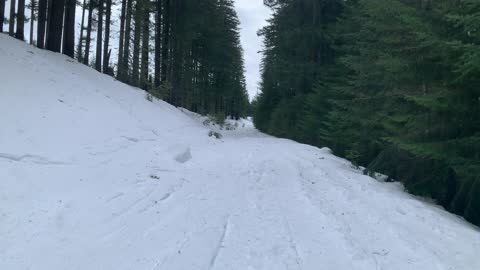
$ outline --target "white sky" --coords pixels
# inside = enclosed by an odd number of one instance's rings
[[[247,89],[251,100],[259,92],[258,87],[260,80],[260,69],[261,55],[259,52],[262,48],[262,39],[257,36],[257,31],[268,23],[265,21],[270,17],[271,13],[270,9],[263,5],[263,0],[236,0],[235,5],[241,24],[241,43],[244,50],[244,59],[245,61]],[[112,55],[112,61],[116,61],[116,52],[119,42],[115,39],[115,35],[118,35],[118,21],[120,5],[115,5],[112,17],[112,33],[111,37]],[[81,8],[77,6],[76,13],[77,32],[75,37],[76,43],[78,38],[81,19]],[[25,29],[25,40],[29,41],[30,24],[26,22]],[[5,11],[6,18],[9,16],[9,1],[7,0]],[[26,8],[25,15],[30,18],[30,10]],[[92,48],[95,49],[95,41],[92,41]],[[8,31],[8,25],[4,25],[4,30]],[[93,38],[96,38],[96,34],[93,34]],[[36,33],[34,33],[34,40],[36,37]],[[26,0],[26,4],[31,1]]]
[[[247,89],[251,100],[259,92],[258,87],[260,80],[260,69],[261,55],[259,52],[262,48],[262,38],[257,36],[257,31],[268,23],[265,21],[270,17],[271,13],[270,9],[263,5],[263,0],[236,0],[236,7],[239,18],[241,22],[241,41],[244,53],[246,72]]]

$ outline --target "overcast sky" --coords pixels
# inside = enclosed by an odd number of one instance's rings
[[[236,9],[241,23],[241,41],[244,53],[247,89],[251,100],[258,92],[258,87],[260,80],[260,67],[261,55],[259,52],[262,48],[262,42],[261,38],[257,36],[257,31],[261,28],[266,25],[266,21],[271,15],[271,10],[263,5],[263,0],[235,0]],[[112,48],[115,52],[118,46],[115,36],[115,31],[118,31],[118,17],[120,5],[114,6],[112,28]],[[76,39],[77,40],[80,28],[79,25],[81,21],[81,8],[77,6],[76,13],[76,22],[78,26],[77,28]],[[30,26],[27,22],[25,26],[25,37],[28,42],[29,39],[29,32]],[[5,10],[8,18],[9,11],[9,1],[7,1]],[[30,18],[30,11],[26,8],[26,16]],[[92,49],[96,45],[93,40]],[[9,29],[6,24],[3,29]],[[37,37],[35,32],[34,39]],[[115,55],[113,51],[112,55]],[[29,0],[26,1],[28,4]]]
[[[266,20],[271,16],[271,10],[263,5],[263,0],[236,0],[236,7],[241,24],[241,41],[244,51],[244,55],[246,71],[247,88],[251,99],[258,93],[258,85],[260,81],[260,67],[261,55],[259,52],[262,48],[262,39],[257,36],[257,31],[267,24]]]

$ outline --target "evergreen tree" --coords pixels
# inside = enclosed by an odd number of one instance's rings
[[[10,9],[9,26],[9,35],[13,37],[15,34],[15,21],[16,15],[15,10],[16,4],[16,0],[11,0],[10,3]]]
[[[103,39],[102,41],[103,33],[103,22],[104,4],[104,0],[98,0],[98,6],[97,29],[96,50],[96,56],[95,54],[96,59],[95,63],[95,67],[97,71],[102,72],[102,60],[103,62],[102,53],[102,45]]]
[[[112,4],[112,0],[106,0],[106,8],[105,29],[105,37],[103,51],[103,72],[107,74],[111,74],[109,65],[110,57],[110,51],[109,47],[110,37],[111,14]]]
[[[48,22],[47,33],[46,48],[51,51],[56,52],[60,52],[61,48],[62,40],[64,9],[65,8],[64,1],[60,0],[51,0],[51,7],[48,13]]]
[[[93,15],[94,7],[95,5],[94,0],[89,0],[88,11],[87,31],[86,36],[85,51],[85,55],[83,59],[83,63],[88,66],[90,58],[91,36],[93,21]]]
[[[123,69],[124,65],[123,62],[124,50],[125,30],[126,10],[126,6],[127,0],[122,0],[121,9],[120,22],[119,43],[119,47],[117,69],[117,78],[120,79],[125,77]]]
[[[0,33],[4,32],[3,31],[3,27],[5,19],[5,4],[6,0],[0,0]]]
[[[75,18],[76,0],[67,0],[65,4],[64,29],[63,27],[63,54],[64,54],[73,58],[75,53]]]
[[[47,7],[47,0],[38,0],[38,12],[37,33],[37,47],[40,48],[44,48],[45,46],[45,37],[46,27]]]
[[[16,38],[23,41],[25,39],[24,34],[24,25],[26,20],[25,15],[25,0],[18,0],[18,4],[16,18],[16,22],[17,24],[15,36]]]
[[[480,95],[480,34],[480,3],[474,0],[458,1],[439,0],[434,2],[429,0],[389,0],[303,1],[266,1],[274,10],[274,16],[261,32],[266,42],[262,70],[262,92],[259,97],[255,115],[255,125],[263,131],[320,146],[330,146],[337,155],[349,158],[354,164],[366,167],[365,173],[381,172],[396,180],[402,181],[407,189],[414,194],[431,197],[447,209],[463,216],[470,221],[480,225],[480,158],[480,109],[478,102]]]

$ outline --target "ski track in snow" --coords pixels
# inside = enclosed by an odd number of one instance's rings
[[[0,137],[0,269],[16,270],[25,269],[103,269],[121,270],[134,269],[163,270],[315,270],[319,269],[358,270],[386,269],[459,270],[479,269],[480,230],[438,207],[405,193],[398,183],[382,183],[363,175],[347,161],[331,155],[330,151],[271,137],[256,131],[249,120],[240,120],[237,130],[228,131],[202,124],[205,118],[156,100],[147,102],[143,91],[122,84],[60,55],[36,49],[0,34],[0,120],[2,128]],[[208,136],[210,129],[220,133],[224,137],[220,140]]]

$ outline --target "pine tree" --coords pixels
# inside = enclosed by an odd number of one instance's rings
[[[15,34],[15,21],[16,15],[15,10],[16,4],[16,0],[11,0],[10,3],[10,9],[9,26],[9,35],[13,37]]]
[[[62,40],[64,9],[65,8],[64,1],[58,0],[51,0],[51,8],[48,14],[48,21],[47,34],[46,49],[55,52],[60,52],[61,48]]]
[[[161,33],[162,27],[162,0],[156,0],[155,5],[155,26],[154,33],[155,31],[154,58],[154,87],[157,88],[160,86],[161,78],[161,53],[162,46],[161,41],[162,31]]]
[[[32,46],[34,43],[33,39],[34,27],[34,22],[36,19],[35,11],[38,9],[38,2],[37,4],[36,0],[30,0],[28,7],[30,10],[30,27],[29,42]]]
[[[3,31],[3,27],[5,19],[5,1],[7,0],[0,0],[0,33],[4,32]]]
[[[105,35],[103,57],[103,71],[104,73],[113,75],[111,71],[110,70],[109,62],[110,58],[110,51],[109,47],[110,35],[111,14],[112,4],[112,0],[106,0],[106,9],[105,30]]]
[[[98,11],[97,24],[98,22],[97,29],[96,50],[96,56],[95,54],[96,59],[95,63],[95,67],[97,71],[102,72],[102,63],[103,59],[102,56],[102,51],[103,23],[104,4],[104,0],[98,0]]]
[[[85,66],[89,64],[90,55],[91,39],[92,26],[93,22],[93,13],[94,7],[95,5],[94,0],[89,0],[88,11],[87,31],[86,35],[85,54],[84,58],[83,58]]]
[[[139,86],[139,76],[140,64],[141,42],[141,35],[143,30],[142,25],[143,20],[142,15],[143,17],[143,12],[144,0],[137,0],[135,5],[134,18],[134,36],[133,45],[132,68],[131,83],[135,86]]]
[[[161,58],[161,82],[164,83],[167,81],[168,66],[169,60],[169,50],[170,46],[169,42],[171,37],[170,36],[170,9],[171,11],[170,4],[170,0],[162,0],[163,5],[162,6],[163,15],[162,18],[162,46],[161,51],[162,49]]]
[[[124,65],[123,62],[124,50],[125,30],[126,10],[126,6],[127,0],[122,0],[121,10],[120,21],[119,43],[118,60],[117,67],[118,65],[117,72],[117,78],[120,80],[125,77],[125,73],[123,69]]]
[[[65,6],[64,26],[63,33],[63,54],[64,54],[73,58],[75,53],[75,18],[76,0],[67,0]]]
[[[129,79],[130,71],[129,73],[130,61],[130,51],[131,29],[131,24],[133,13],[133,0],[127,0],[126,22],[125,29],[124,49],[123,52],[124,52],[124,56],[122,57],[121,70],[119,70],[119,74],[125,76],[120,78],[122,80],[126,82],[130,82],[130,77]]]
[[[142,12],[143,21],[141,26],[142,28],[142,43],[141,54],[140,83],[140,87],[143,89],[148,90],[149,70],[149,55],[150,47],[149,49],[150,31],[150,2],[145,2]]]
[[[38,12],[37,33],[37,47],[42,48],[46,47],[45,46],[45,37],[46,27],[47,7],[47,0],[38,0]]]
[[[15,36],[16,38],[23,41],[25,39],[24,34],[24,25],[26,20],[25,17],[25,0],[18,0],[18,4],[16,17],[17,21],[16,22],[17,24]]]
[[[86,0],[83,0],[83,2],[81,6],[82,8],[82,14],[80,26],[80,32],[79,39],[77,45],[77,53],[76,51],[77,56],[76,57],[78,61],[82,63],[84,62],[83,58],[84,58],[83,48],[84,40],[84,35],[85,25],[84,27],[85,21],[85,14],[87,7]]]

